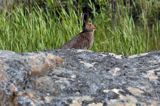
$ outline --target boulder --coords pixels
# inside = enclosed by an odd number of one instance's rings
[[[107,53],[95,52],[86,50],[66,49],[61,49],[57,50],[49,51],[44,51],[33,53],[17,53],[9,51],[0,51],[0,96],[1,106],[159,106],[160,104],[160,52],[153,52],[130,56],[126,57],[127,56],[116,55],[112,53]]]

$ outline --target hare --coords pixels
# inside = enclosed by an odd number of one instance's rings
[[[68,49],[72,48],[77,49],[90,49],[92,47],[94,40],[94,32],[96,28],[92,23],[88,22],[88,21],[85,17],[84,15],[85,20],[83,20],[83,23],[82,32],[81,32],[76,36],[74,37],[69,41],[62,46],[62,49]]]

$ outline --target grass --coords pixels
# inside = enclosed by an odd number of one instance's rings
[[[0,49],[16,51],[16,52],[37,51],[47,49],[55,49],[59,48],[63,44],[81,31],[82,22],[81,17],[81,12],[76,13],[73,8],[69,8],[69,13],[62,8],[62,10],[59,15],[59,19],[56,15],[46,12],[39,8],[33,8],[32,11],[27,10],[27,8],[25,12],[20,6],[10,12],[8,15],[6,12],[0,12]],[[127,8],[123,9],[121,4],[117,6],[118,10],[116,14],[116,21],[113,25],[111,18],[110,13],[108,14],[105,8],[101,8],[100,13],[94,12],[95,8],[92,4],[91,6],[93,10],[94,18],[92,22],[96,25],[97,28],[95,34],[95,40],[94,45],[92,48],[93,51],[109,52],[113,52],[119,54],[128,55],[151,51],[160,49],[160,21],[156,20],[151,29],[148,25],[148,13],[145,12],[149,10],[150,3],[142,5],[147,5],[145,9],[143,9],[138,22],[137,24],[133,19],[128,13]],[[29,13],[26,15],[26,11]]]

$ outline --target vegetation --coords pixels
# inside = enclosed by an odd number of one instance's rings
[[[130,5],[129,6],[125,4],[121,0],[116,3],[116,11],[112,11],[113,9],[111,3],[107,0],[99,0],[98,3],[100,7],[98,11],[95,5],[90,1],[89,4],[93,16],[92,21],[96,26],[97,28],[95,32],[95,40],[94,45],[92,49],[93,51],[108,52],[114,52],[114,53],[127,55],[140,53],[150,51],[156,50],[160,50],[160,1],[156,0],[138,0]],[[10,11],[1,11],[0,16],[0,49],[7,50],[12,50],[18,52],[35,51],[47,49],[55,49],[59,48],[63,44],[77,34],[82,30],[82,20],[81,16],[82,10],[79,5],[75,10],[72,0],[68,0],[67,4],[67,8],[59,3],[59,5],[55,4],[54,0],[48,0],[45,5],[47,5],[47,8],[43,8],[37,5],[30,8],[26,8],[22,5],[20,5]]]

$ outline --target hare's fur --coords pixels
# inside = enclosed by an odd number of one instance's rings
[[[74,48],[77,49],[90,49],[92,47],[94,40],[94,31],[96,28],[92,23],[86,22],[85,22],[83,26],[83,28],[82,32],[78,34],[78,35],[74,37],[69,41],[62,46],[62,49]]]

